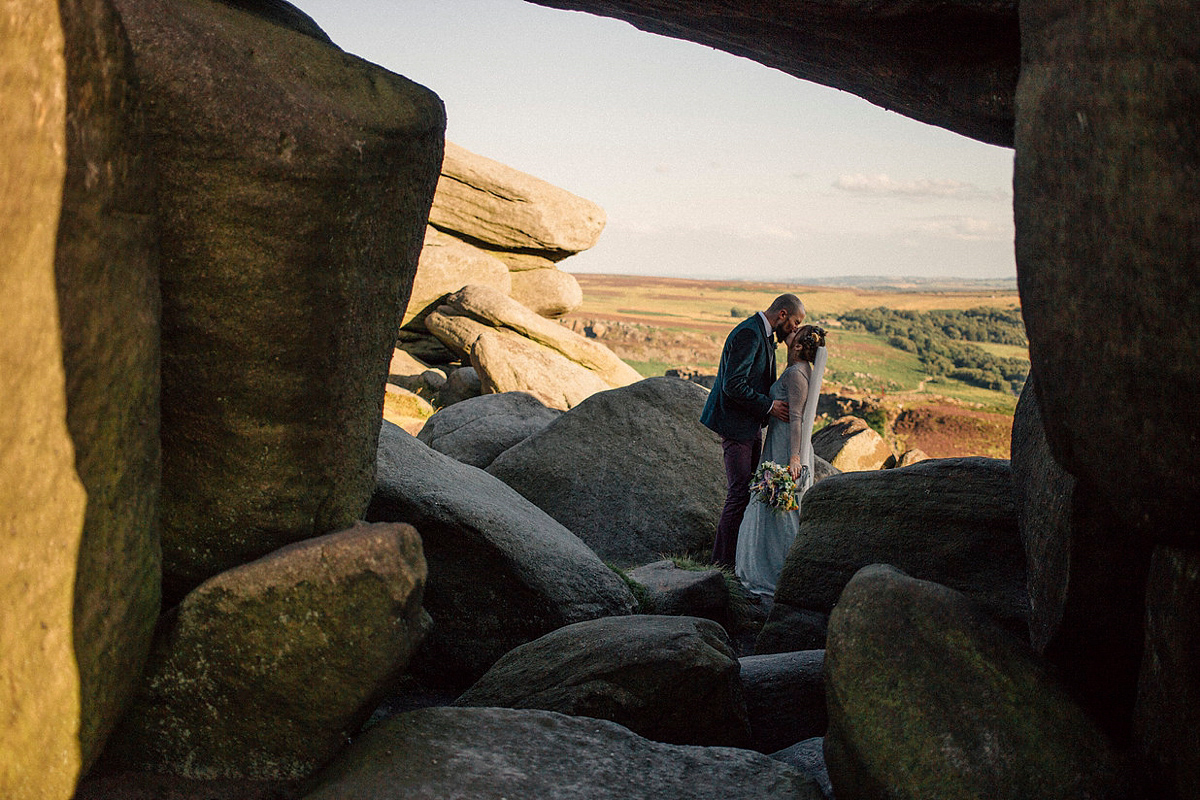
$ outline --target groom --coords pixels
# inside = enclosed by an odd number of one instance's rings
[[[761,430],[770,415],[788,422],[788,404],[784,401],[771,399],[768,392],[775,379],[775,340],[781,342],[803,322],[806,312],[799,298],[793,294],[783,294],[776,298],[766,312],[759,312],[742,322],[729,334],[724,345],[716,378],[700,418],[700,422],[721,436],[727,482],[727,497],[718,524],[713,554],[713,563],[730,567],[734,565],[738,531],[749,500],[749,483],[760,457],[762,445]]]

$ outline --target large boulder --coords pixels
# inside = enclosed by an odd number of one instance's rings
[[[57,1],[33,0],[0,10],[0,140],[0,263],[0,388],[6,400],[0,418],[0,607],[4,619],[0,631],[0,796],[21,800],[68,797],[80,770],[80,680],[72,645],[74,584],[86,505],[85,493],[75,470],[74,453],[67,425],[67,401],[55,282],[55,239],[67,168],[66,124],[67,102],[63,30]]]
[[[1200,276],[1195,267],[1200,261],[1200,156],[1194,98],[1200,90],[1195,43],[1200,37],[1200,17],[1185,0],[1151,0],[1118,14],[1111,5],[1049,0],[1020,2],[1022,49],[1013,187],[1018,280],[1040,405],[1051,452],[1067,471],[1112,501],[1133,535],[1200,541],[1200,447],[1196,447],[1196,399],[1200,394]]]
[[[206,0],[115,0],[131,40],[141,89],[146,98],[163,221],[162,404],[164,593],[174,600],[207,577],[297,540],[344,528],[360,516],[370,497],[384,386],[400,308],[404,307],[417,263],[442,152],[444,108],[430,91],[303,33],[223,3]]]
[[[566,625],[590,619],[631,613],[635,602],[624,582],[572,533],[498,479],[437,452],[393,425],[385,423],[381,432],[377,489],[366,515],[369,520],[410,522],[421,531],[430,574],[424,602],[436,624],[413,669],[429,682],[457,688],[468,686],[509,650]]]
[[[824,650],[810,650],[784,653],[747,656],[740,658],[741,675],[752,735],[751,748],[764,753],[774,753],[804,740],[823,735],[827,726],[824,677]]]
[[[383,419],[404,429],[412,435],[416,435],[435,412],[433,406],[417,393],[389,383],[385,388]]]
[[[402,326],[424,329],[423,320],[447,295],[469,285],[486,285],[506,295],[511,292],[512,282],[507,265],[486,252],[430,226],[426,230],[422,248],[408,303],[401,321]]]
[[[692,617],[637,615],[587,621],[562,628],[508,653],[455,702],[455,706],[494,707],[544,710],[614,721],[649,739],[676,744],[743,747],[750,742],[750,729],[739,674],[739,664],[721,627],[713,621]]]
[[[886,441],[861,418],[854,416],[842,416],[813,434],[812,441],[814,453],[841,472],[876,470],[895,465],[895,457]]]
[[[75,447],[75,466],[88,496],[75,582],[74,643],[79,670],[81,711],[79,736],[84,772],[90,766],[128,702],[147,655],[160,606],[161,564],[158,519],[160,476],[159,415],[159,302],[156,223],[151,160],[129,47],[121,23],[108,0],[64,0],[60,4],[67,69],[67,165],[56,251],[56,279],[67,396],[67,424]]]
[[[448,141],[429,221],[440,230],[456,234],[496,250],[539,251],[554,261],[592,247],[605,225],[605,212],[593,203],[516,169],[473,153]]]
[[[839,800],[882,797],[907,799],[987,797],[999,800],[1037,798],[1127,798],[1115,754],[1102,734],[1021,642],[998,627],[963,594],[936,584],[911,578],[889,567],[877,565],[862,569],[848,585],[831,617],[826,663],[830,726],[823,743],[828,771]]]
[[[298,543],[209,579],[190,593],[170,616],[155,643],[140,694],[113,737],[104,759],[114,765],[193,778],[299,779],[328,761],[364,723],[390,682],[399,676],[430,623],[421,605],[426,572],[419,535],[410,525],[360,524],[348,530]]]
[[[417,435],[418,439],[433,449],[472,466],[484,469],[501,453],[547,426],[561,415],[562,411],[549,408],[532,395],[524,392],[506,392],[469,398],[441,409],[428,420]]]
[[[531,340],[547,347],[596,373],[613,388],[624,386],[642,379],[640,374],[604,345],[577,333],[562,325],[546,319],[515,300],[487,286],[467,286],[448,297],[445,303],[457,311],[475,317],[497,328],[512,330]]]
[[[1115,741],[1127,745],[1143,650],[1146,582],[1152,544],[1144,538],[1131,535],[1104,497],[1085,483],[1078,482],[1055,461],[1049,449],[1038,404],[1034,378],[1030,377],[1019,399],[1013,421],[1012,464],[1017,516],[1027,563],[1030,604],[1030,637],[1033,648],[1058,668],[1069,691]]]
[[[540,316],[548,318],[559,318],[579,308],[583,301],[583,294],[578,282],[573,275],[555,268],[514,271],[511,275],[511,294],[514,299]]]
[[[666,377],[647,380],[592,396],[538,433],[500,455],[487,469],[579,536],[603,558],[624,567],[658,560],[663,553],[709,556],[726,489],[720,446],[714,435],[697,422],[707,394],[703,388],[686,381]]]
[[[483,391],[489,393],[523,391],[532,394],[549,407],[564,410],[576,406],[592,395],[610,389],[611,385],[596,373],[572,361],[549,348],[525,338],[498,331],[484,331],[471,345],[470,362],[480,378]]]
[[[772,617],[790,608],[830,613],[847,583],[858,569],[872,563],[889,563],[921,579],[936,581],[966,593],[1011,629],[1025,636],[1028,614],[1025,557],[1018,530],[1013,497],[1011,468],[1008,461],[978,458],[928,460],[905,468],[835,475],[806,492],[800,529],[780,575]]]
[[[679,800],[823,800],[820,790],[811,779],[764,755],[738,749],[672,745],[647,740],[614,723],[542,711],[489,708],[434,708],[402,714],[369,728],[321,775],[316,788],[305,800],[395,800],[483,797],[536,798],[540,800]]]
[[[1151,796],[1179,800],[1200,796],[1200,693],[1197,678],[1200,673],[1200,554],[1195,549],[1159,545],[1154,551],[1148,582],[1146,613],[1146,650],[1140,679],[1134,723],[1138,748],[1152,772]]]
[[[725,572],[716,568],[700,570],[680,568],[672,559],[665,559],[628,570],[626,576],[645,589],[642,601],[649,614],[703,617],[727,626],[732,623],[731,595]]]

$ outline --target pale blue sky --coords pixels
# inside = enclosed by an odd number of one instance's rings
[[[884,110],[846,93],[822,87],[708,47],[644,33],[623,22],[511,0],[295,0],[341,47],[435,90],[447,106],[449,140],[593,200],[607,211],[608,225],[595,248],[560,264],[566,271],[781,280],[862,275],[995,278],[1015,276],[1011,203],[1012,151],[974,141]]]

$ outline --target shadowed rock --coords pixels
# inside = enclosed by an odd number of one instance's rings
[[[793,767],[816,780],[827,800],[834,800],[833,790],[829,778],[824,759],[823,747],[824,741],[822,737],[813,737],[771,754],[771,757]]]
[[[88,497],[75,586],[74,645],[79,668],[82,711],[79,734],[84,772],[88,769],[128,702],[148,652],[160,605],[161,559],[158,522],[160,475],[159,416],[159,332],[158,241],[149,143],[128,43],[120,23],[108,0],[64,0],[60,4],[67,68],[67,169],[55,259],[67,397],[67,422],[75,447],[75,465]]]
[[[1017,527],[1009,461],[979,458],[931,459],[906,468],[835,475],[806,492],[800,528],[781,573],[772,615],[789,607],[829,613],[846,584],[858,569],[872,563],[890,563],[923,579],[938,581],[966,593],[1004,624],[1025,636],[1028,614],[1025,557]]]
[[[547,712],[484,708],[437,708],[402,714],[370,728],[321,777],[317,787],[305,800],[404,800],[488,796],[548,800],[676,800],[822,800],[821,791],[811,779],[764,755],[737,749],[682,746],[651,742],[614,723]]]
[[[706,395],[705,389],[686,381],[666,377],[647,379],[630,386],[593,395],[536,434],[501,454],[487,469],[575,533],[603,558],[624,566],[655,561],[664,553],[709,555],[717,521],[725,496],[725,479],[719,442],[698,420]]]
[[[1200,555],[1196,550],[1161,545],[1155,548],[1148,579],[1146,621],[1146,650],[1139,683],[1135,719],[1135,731],[1139,749],[1152,768],[1152,796],[1184,799],[1200,796],[1200,696],[1196,676],[1200,674]]]
[[[1100,493],[1077,481],[1057,464],[1050,453],[1038,407],[1035,381],[1029,377],[1013,416],[1012,467],[1019,529],[1026,554],[1030,600],[1030,639],[1035,650],[1057,667],[1068,690],[1117,743],[1128,744],[1144,640],[1144,608],[1151,543],[1131,534]]]
[[[483,674],[503,653],[565,625],[599,617],[629,614],[635,603],[623,581],[568,530],[496,478],[435,451],[393,425],[384,422],[379,452],[378,487],[367,513],[370,520],[410,522],[420,529],[430,573],[424,602],[436,624],[412,669],[430,684],[462,689]]]
[[[562,411],[548,408],[532,395],[522,392],[506,392],[473,397],[443,408],[431,417],[417,435],[418,439],[433,449],[472,466],[484,469],[501,453],[544,428],[560,416]]]
[[[727,626],[731,621],[731,601],[729,587],[724,574],[720,569],[697,570],[680,568],[669,558],[628,570],[627,576],[644,587],[646,591],[645,604],[650,614],[702,617]]]
[[[822,649],[796,652],[748,656],[740,658],[741,676],[752,733],[751,748],[764,753],[772,753],[806,739],[825,734],[827,722],[823,668],[825,654]]]
[[[105,761],[131,768],[198,778],[300,779],[327,762],[364,723],[384,690],[403,669],[430,624],[421,604],[426,572],[419,536],[410,525],[360,524],[351,529],[291,545],[260,559],[213,577],[189,594],[165,621],[154,646],[139,697],[112,738]]]
[[[647,31],[696,42],[748,58],[806,80],[848,91],[892,111],[992,144],[1013,145],[1014,101],[1020,48],[1016,4],[1007,0],[974,0],[866,3],[843,0],[836,2],[770,2],[742,5],[713,0],[682,2],[675,0],[533,0],[538,4],[616,17]]]
[[[964,595],[937,584],[913,579],[890,567],[876,565],[862,569],[848,585],[831,617],[826,663],[830,725],[823,744],[828,771],[839,798],[882,797],[917,800],[964,797],[1022,800],[1029,798],[1128,798],[1116,757],[1100,732],[1017,639],[1000,629]]]
[[[545,710],[618,722],[646,739],[676,744],[745,747],[750,741],[750,731],[737,660],[720,625],[701,618],[637,615],[576,623],[543,636],[506,654],[478,681],[454,702],[456,706],[495,707]]]
[[[162,404],[164,593],[175,599],[207,577],[294,541],[346,527],[361,514],[370,497],[388,361],[419,253],[442,153],[444,109],[432,93],[388,71],[262,17],[205,0],[117,0],[133,49],[159,176],[159,200],[163,221]]]

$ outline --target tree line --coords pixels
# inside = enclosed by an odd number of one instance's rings
[[[1029,366],[1026,359],[996,356],[970,343],[981,342],[1027,347],[1024,324],[1019,312],[989,307],[960,310],[909,311],[879,308],[859,309],[834,315],[846,329],[863,330],[884,337],[891,346],[917,355],[923,367],[933,376],[945,376],[984,388],[1019,393],[1027,377]]]

